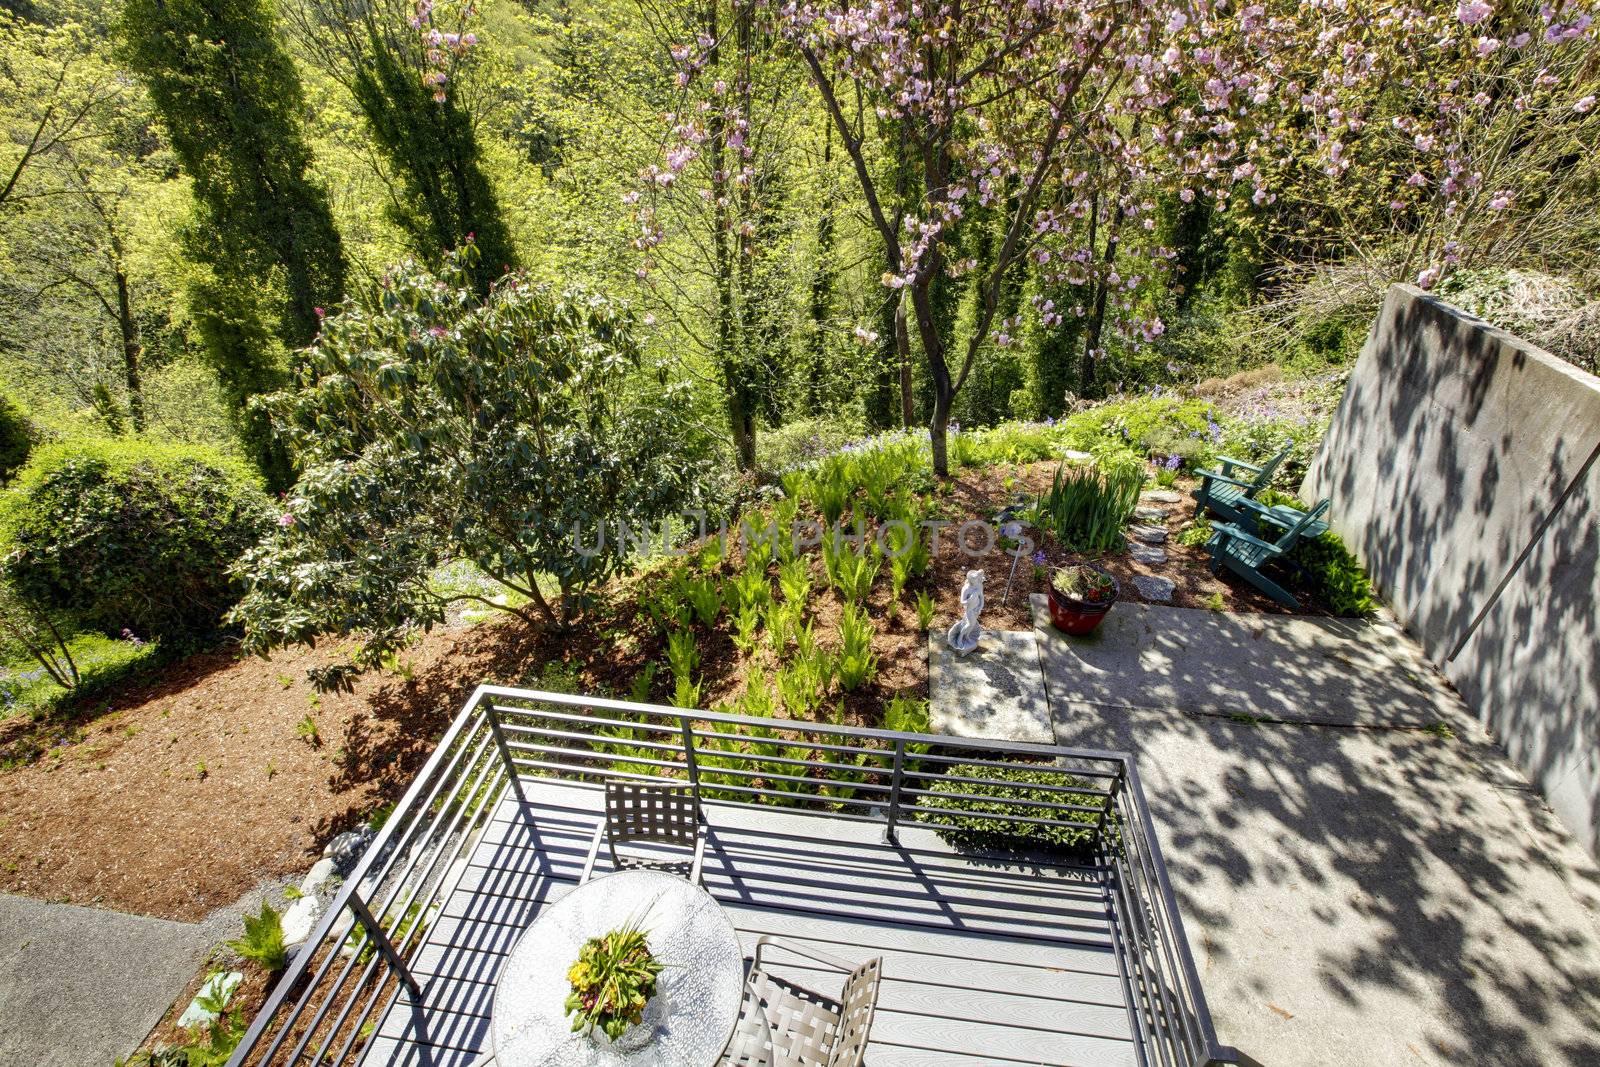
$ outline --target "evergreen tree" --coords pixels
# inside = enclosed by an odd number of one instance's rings
[[[318,333],[320,308],[337,303],[342,295],[346,262],[324,190],[306,175],[313,160],[300,123],[305,103],[297,73],[276,36],[273,14],[265,0],[128,0],[120,24],[123,58],[147,87],[183,170],[191,177],[198,212],[183,238],[185,250],[200,269],[189,290],[190,310],[252,456],[275,487],[285,485],[291,474],[265,423],[248,412],[248,398],[282,384],[285,348],[306,347]]]
[[[386,210],[420,259],[438,265],[450,251],[470,242],[478,249],[472,267],[475,288],[480,294],[517,262],[510,233],[484,166],[464,83],[470,82],[475,35],[463,29],[472,12],[469,5],[457,9],[426,2],[414,6],[397,0],[314,0],[289,12],[292,26],[320,67],[349,90],[396,185]]]

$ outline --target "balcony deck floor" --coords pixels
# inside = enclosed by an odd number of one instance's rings
[[[958,854],[924,828],[902,827],[898,847],[884,842],[882,826],[783,811],[730,808],[708,803],[704,885],[728,911],[748,951],[762,933],[809,944],[851,961],[884,955],[884,979],[867,1062],[872,1066],[1013,1063],[1116,1067],[1139,1062],[1113,948],[1104,883],[1094,870],[973,858]],[[411,963],[425,994],[421,1013],[402,997],[392,1003],[361,1060],[368,1067],[466,1067],[489,1048],[489,1011],[498,970],[522,929],[548,904],[576,886],[601,806],[597,789],[523,779],[537,826],[531,830],[509,795],[502,803]],[[781,955],[774,971],[828,993],[842,978],[787,965]]]

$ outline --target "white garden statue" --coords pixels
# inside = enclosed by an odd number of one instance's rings
[[[956,653],[964,655],[976,648],[982,633],[979,617],[984,605],[983,585],[986,573],[979,569],[968,570],[959,598],[963,609],[963,617],[951,626],[947,635],[948,644]]]

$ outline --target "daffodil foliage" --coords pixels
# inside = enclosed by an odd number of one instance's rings
[[[362,638],[358,662],[372,662],[395,648],[412,628],[440,622],[456,599],[481,599],[540,624],[561,624],[582,602],[585,590],[617,571],[625,559],[618,523],[638,531],[688,504],[686,494],[702,472],[691,458],[680,395],[645,369],[627,310],[600,296],[575,290],[554,291],[509,274],[482,299],[472,289],[470,245],[434,274],[409,262],[397,268],[370,294],[330,314],[295,387],[261,401],[301,469],[295,487],[283,498],[275,532],[239,564],[249,591],[235,611],[255,652],[332,633]],[[506,588],[504,597],[434,590],[427,577],[439,564],[465,558]]]

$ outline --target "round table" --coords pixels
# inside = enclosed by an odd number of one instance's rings
[[[699,886],[662,871],[636,870],[605,875],[579,886],[557,902],[542,909],[517,942],[500,975],[491,1010],[491,1034],[497,1067],[618,1067],[653,1064],[669,1067],[714,1067],[738,1022],[744,986],[742,953],[736,931],[716,901]],[[664,965],[644,1024],[652,1027],[645,1041],[630,1049],[611,1045],[603,1036],[574,1032],[564,1003],[571,990],[566,973],[586,941],[632,921],[644,928],[651,951]],[[633,1035],[624,1035],[623,1045],[634,1046]]]

